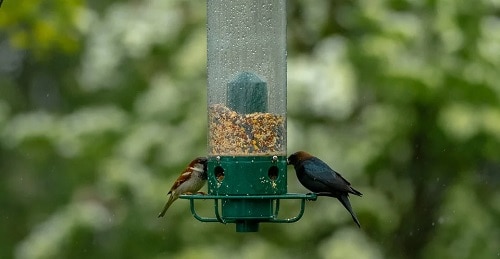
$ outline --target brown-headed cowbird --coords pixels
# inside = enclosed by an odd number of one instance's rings
[[[289,156],[287,162],[289,165],[293,165],[299,182],[306,188],[320,196],[336,197],[350,213],[355,223],[360,227],[360,224],[358,219],[352,208],[348,198],[348,193],[360,196],[363,194],[353,188],[352,188],[350,183],[338,173],[321,160],[304,151],[299,151]]]

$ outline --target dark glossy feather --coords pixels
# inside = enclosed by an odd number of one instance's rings
[[[303,151],[299,151],[291,155],[288,159],[288,163],[294,166],[298,180],[305,187],[319,196],[328,196],[337,198],[347,210],[348,210],[356,224],[360,227],[359,221],[350,204],[348,197],[349,193],[362,197],[362,193],[351,187],[350,182],[346,180],[343,176],[338,173],[321,160]]]

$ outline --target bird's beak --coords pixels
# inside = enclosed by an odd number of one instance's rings
[[[290,163],[288,159],[287,160],[287,165],[291,164]]]

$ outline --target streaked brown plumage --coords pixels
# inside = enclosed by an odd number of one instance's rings
[[[181,194],[194,193],[199,191],[204,185],[207,179],[207,157],[199,157],[190,162],[190,163],[177,179],[173,185],[170,189],[168,193],[169,197],[164,207],[160,213],[159,213],[158,217],[163,217],[168,209],[174,201],[178,199]]]

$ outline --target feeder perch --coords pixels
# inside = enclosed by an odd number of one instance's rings
[[[191,211],[195,218],[203,222],[235,223],[237,232],[256,232],[260,222],[280,223],[291,223],[300,220],[304,212],[306,200],[316,200],[316,194],[299,194],[287,193],[286,134],[286,9],[285,0],[207,0],[208,74],[208,195],[181,195],[180,198],[190,200]],[[281,199],[293,199],[300,200],[300,207],[296,216],[291,218],[278,217]],[[201,217],[195,210],[195,199],[214,200],[214,217]]]

